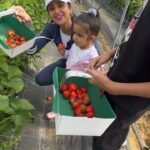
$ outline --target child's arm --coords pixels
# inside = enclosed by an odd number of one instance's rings
[[[97,69],[98,68],[103,64],[104,64],[110,60],[114,55],[116,51],[116,49],[112,49],[107,52],[99,56],[98,56],[92,60],[92,61],[89,66],[89,68],[93,69]]]
[[[102,91],[105,91],[113,95],[121,95],[136,96],[148,98],[150,98],[150,82],[136,83],[123,83],[115,82],[111,80],[105,75],[101,72],[96,70],[93,70],[88,68],[86,71],[88,73],[93,77],[96,82],[95,83],[100,87]]]

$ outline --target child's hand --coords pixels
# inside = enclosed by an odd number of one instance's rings
[[[114,54],[116,50],[114,49],[113,49],[109,51],[99,56],[98,56],[91,60],[89,67],[89,68],[93,69],[97,69],[102,65],[109,61],[110,59]]]
[[[93,69],[97,69],[106,62],[106,58],[104,54],[99,56],[98,56],[91,60],[89,67],[89,68]]]
[[[65,53],[65,45],[61,43],[58,45],[58,50],[61,55],[63,56]]]
[[[25,22],[29,24],[30,25],[32,25],[32,19],[31,18],[23,8],[24,7],[18,6],[14,6],[10,7],[10,9],[14,9],[16,12],[16,18],[21,22]]]

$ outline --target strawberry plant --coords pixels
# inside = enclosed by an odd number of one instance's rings
[[[18,94],[24,89],[24,83],[22,79],[23,72],[21,70],[16,64],[11,61],[10,60],[1,50],[0,53],[0,149],[5,150],[14,148],[20,140],[20,138],[19,134],[26,123],[34,118],[30,112],[30,111],[34,109],[34,108],[27,100],[18,98]]]
[[[16,148],[17,145],[21,138],[19,134],[27,122],[33,120],[34,118],[31,113],[31,112],[34,108],[26,99],[22,99],[18,98],[18,94],[25,88],[24,83],[22,79],[23,74],[22,70],[23,70],[26,63],[28,67],[28,63],[29,64],[36,67],[34,63],[35,61],[35,56],[29,56],[25,53],[24,53],[13,59],[8,58],[2,51],[0,48],[0,150],[8,150]],[[7,9],[13,5],[21,5],[28,12],[31,17],[33,21],[33,30],[36,32],[40,32],[43,28],[47,22],[48,19],[46,10],[42,9],[44,8],[44,1],[42,0],[23,0],[25,1],[19,0],[9,0],[7,1],[1,1],[1,9]],[[13,35],[12,32],[9,32],[9,36]],[[36,57],[40,57],[39,53]]]

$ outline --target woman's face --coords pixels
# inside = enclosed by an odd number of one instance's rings
[[[58,0],[55,0],[51,2],[48,6],[48,12],[51,18],[54,22],[55,23],[59,25],[61,25],[65,24],[70,21],[71,17],[72,10],[71,9],[68,4]]]

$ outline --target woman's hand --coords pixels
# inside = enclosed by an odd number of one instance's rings
[[[20,22],[24,22],[30,25],[32,25],[32,19],[31,18],[24,9],[23,7],[19,6],[13,6],[8,9],[14,9],[16,12],[16,17]]]
[[[61,43],[58,45],[58,50],[61,55],[63,56],[65,53],[65,45]]]

